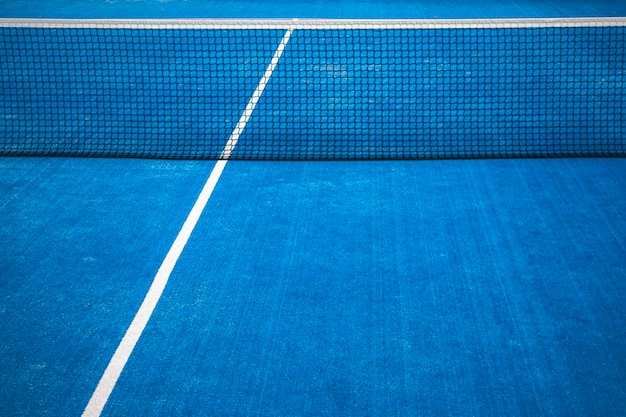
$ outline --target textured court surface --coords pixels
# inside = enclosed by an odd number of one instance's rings
[[[250,0],[234,1],[190,0],[114,0],[103,2],[84,0],[71,1],[63,0],[50,0],[43,3],[37,0],[16,0],[0,4],[0,12],[5,17],[80,18],[301,18],[417,18],[423,19],[470,18],[596,17],[626,16],[626,3],[620,0],[600,0],[591,2],[560,0],[531,1],[517,0],[483,0],[479,2],[468,0],[458,0],[443,2],[436,0],[415,1],[411,0],[371,0],[367,1],[353,0],[338,0],[331,2],[324,0],[283,0],[261,1]]]
[[[624,327],[626,204],[623,159],[544,159],[349,163],[289,163],[231,162],[180,260],[155,314],[111,397],[103,415],[320,415],[392,415],[618,415],[624,404]],[[2,388],[2,415],[79,415],[210,170],[213,162],[2,158],[2,168]]]

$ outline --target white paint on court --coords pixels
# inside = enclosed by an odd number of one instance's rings
[[[170,276],[198,221],[211,196],[242,131],[245,127],[280,58],[291,35],[292,30],[288,29],[284,36],[241,117],[224,148],[220,159],[216,163],[212,171],[180,231],[162,263],[142,303],[104,372],[82,415],[86,417],[100,416],[126,364],[145,328],[166,286]]]

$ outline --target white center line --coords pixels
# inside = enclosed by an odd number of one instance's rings
[[[269,81],[276,66],[288,42],[292,32],[292,29],[288,29],[285,34],[273,57],[250,100],[225,146],[220,159],[229,159],[232,151],[237,143],[241,134],[252,114],[254,109],[258,102],[266,86]]]
[[[281,56],[293,30],[288,28],[283,38],[241,117],[230,137],[195,203],[160,267],[141,305],[116,350],[83,412],[82,417],[91,417],[100,416],[125,366],[149,320],[165,288],[170,276],[210,197],[242,132],[246,125]]]

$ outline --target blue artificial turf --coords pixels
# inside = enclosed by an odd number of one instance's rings
[[[624,300],[626,268],[624,159],[516,159],[403,162],[284,163],[230,162],[105,410],[104,415],[462,415],[614,415],[625,406],[626,361]],[[2,158],[2,214],[0,273],[2,415],[76,415],[84,407],[211,168],[213,163],[138,160]]]
[[[13,0],[0,3],[0,17],[73,18],[418,18],[422,19],[453,18],[497,18],[626,16],[626,3],[620,0],[577,1],[559,0],[484,0],[477,2],[470,0],[439,1],[435,0],[333,0],[274,0],[270,1],[238,0],[221,1],[215,0],[110,0],[50,0],[43,2],[36,0]]]
[[[0,335],[0,416],[60,416],[79,415],[142,300],[160,264],[188,213],[213,163],[83,159],[0,158]]]
[[[553,159],[344,163],[230,163],[175,270],[158,308],[105,410],[105,415],[532,415],[616,415],[626,405],[625,284],[626,268],[624,159]]]

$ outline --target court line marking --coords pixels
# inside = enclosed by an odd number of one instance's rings
[[[221,159],[229,159],[232,151],[237,143],[242,132],[251,116],[254,109],[257,104],[259,99],[271,77],[276,66],[291,36],[293,29],[289,28],[286,32],[273,57],[243,113],[237,125],[233,131],[222,152]]]
[[[83,417],[95,417],[100,416],[126,364],[145,328],[166,286],[170,276],[198,221],[212,194],[234,148],[274,70],[292,33],[292,29],[288,29],[284,36],[264,74],[224,148],[220,158],[216,163],[212,171],[175,240],[164,259],[141,305],[111,359],[82,414]]]
[[[569,18],[510,18],[488,19],[62,19],[0,18],[0,27],[70,28],[99,29],[244,29],[401,29],[447,29],[492,28],[579,27],[626,26],[626,17],[571,17]]]

